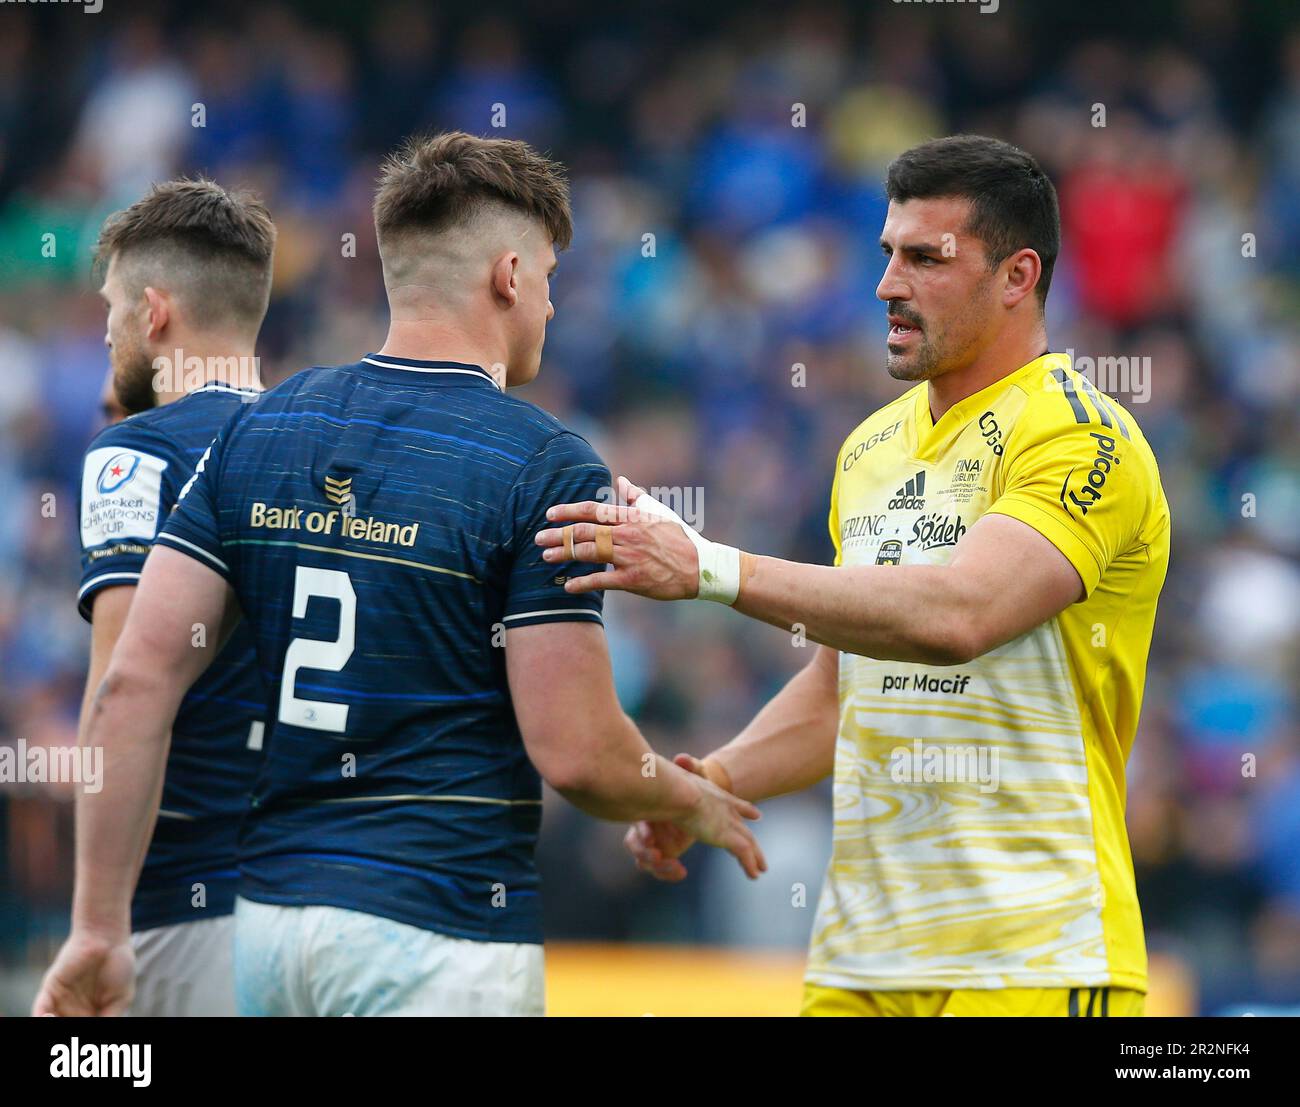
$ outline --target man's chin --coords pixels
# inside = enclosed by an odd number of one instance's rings
[[[886,369],[890,376],[896,380],[909,381],[917,381],[927,379],[929,367],[924,361],[916,357],[914,352],[904,352],[891,346],[887,346],[888,353],[886,361]]]

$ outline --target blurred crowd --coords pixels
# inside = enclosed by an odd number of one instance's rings
[[[447,6],[266,4],[121,15],[6,5],[0,16],[0,504],[7,563],[0,577],[0,742],[73,744],[89,639],[77,610],[77,484],[106,366],[103,308],[90,277],[90,252],[102,217],[178,171],[259,189],[279,226],[275,288],[259,351],[269,384],[306,365],[348,362],[383,343],[385,308],[368,207],[379,158],[407,133],[428,127],[525,138],[570,166],[577,234],[557,276],[541,378],[523,393],[588,436],[614,469],[646,485],[693,490],[709,536],[771,554],[824,563],[832,553],[825,522],[834,456],[848,431],[903,388],[883,371],[885,313],[876,299],[884,165],[915,141],[961,130],[994,134],[1030,149],[1059,186],[1065,241],[1047,308],[1052,348],[1149,369],[1145,395],[1121,391],[1156,450],[1174,520],[1174,542],[1129,781],[1129,822],[1149,943],[1191,966],[1204,1010],[1300,1001],[1300,158],[1300,23],[1280,5],[1189,0],[1113,25],[1063,10],[982,14],[976,5],[823,4],[777,12],[584,17],[579,4],[533,5],[481,19]],[[751,887],[725,858],[689,855],[690,880],[668,888],[636,873],[619,845],[621,833],[549,797],[541,855],[551,936],[800,946],[807,940],[829,842],[829,787],[769,804],[760,831],[773,871]],[[661,752],[706,752],[732,736],[809,656],[803,642],[711,606],[612,598],[607,621],[623,703]],[[71,882],[71,799],[56,789],[0,786],[0,964],[41,964],[66,924]]]

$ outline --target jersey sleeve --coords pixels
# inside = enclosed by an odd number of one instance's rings
[[[1009,440],[1003,492],[987,511],[1019,519],[1046,537],[1075,567],[1089,596],[1112,561],[1132,546],[1143,525],[1151,500],[1149,475],[1132,444],[1119,430],[1087,422],[1065,426],[1057,424],[1026,434],[1020,443]]]
[[[146,558],[179,493],[179,480],[186,468],[174,445],[167,438],[129,420],[104,430],[92,443],[84,456],[79,508],[80,542],[82,572],[77,608],[88,621],[93,617],[93,599],[103,588],[137,584]]]
[[[194,558],[220,574],[229,582],[232,574],[223,546],[218,505],[218,475],[225,430],[207,448],[190,479],[180,492],[177,505],[158,538],[158,542]]]
[[[598,591],[575,596],[564,591],[566,579],[604,570],[604,565],[574,562],[562,563],[544,561],[533,537],[539,531],[553,525],[545,518],[548,507],[563,503],[607,499],[612,485],[609,471],[586,440],[566,430],[550,438],[522,469],[507,498],[504,516],[510,564],[503,621],[507,629],[555,621],[602,621],[603,593]]]

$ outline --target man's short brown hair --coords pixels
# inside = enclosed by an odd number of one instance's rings
[[[573,235],[568,185],[561,165],[540,154],[524,141],[476,137],[460,131],[411,138],[385,160],[374,202],[376,233],[381,244],[410,231],[436,232],[471,220],[486,204],[501,203],[543,223],[557,249],[567,248]]]
[[[140,287],[155,284],[179,295],[196,327],[260,325],[269,299],[276,231],[266,206],[250,191],[229,191],[208,178],[180,178],[153,185],[147,196],[105,220],[95,250],[95,266],[101,273],[115,257],[123,278]]]

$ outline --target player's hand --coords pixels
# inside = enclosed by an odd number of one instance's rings
[[[674,823],[641,821],[629,827],[624,839],[624,845],[632,855],[639,869],[664,882],[675,883],[685,879],[688,871],[679,858],[695,841],[694,837]]]
[[[696,774],[695,782],[700,794],[699,802],[690,813],[674,821],[677,826],[693,838],[726,850],[734,856],[751,879],[755,879],[768,868],[761,849],[746,821],[762,818],[759,811],[753,804],[722,789],[701,774]]]
[[[33,1016],[116,1016],[125,1014],[134,995],[135,960],[129,939],[117,940],[81,934],[74,931],[65,942],[44,978],[32,1010]]]
[[[679,522],[628,506],[645,492],[620,475],[617,481],[620,503],[583,502],[552,506],[547,513],[548,522],[572,525],[571,550],[566,548],[565,525],[538,531],[534,541],[543,548],[543,560],[556,563],[572,561],[611,565],[605,572],[570,578],[565,584],[565,591],[573,595],[599,590],[621,590],[660,600],[691,599],[699,593],[699,555]]]
[[[662,881],[674,883],[684,880],[688,873],[680,858],[695,842],[695,838],[676,823],[663,821],[642,821],[632,825],[625,834],[624,844],[635,860],[638,868]],[[685,753],[676,755],[673,762],[679,767],[722,785],[721,781],[710,777],[704,762]]]

